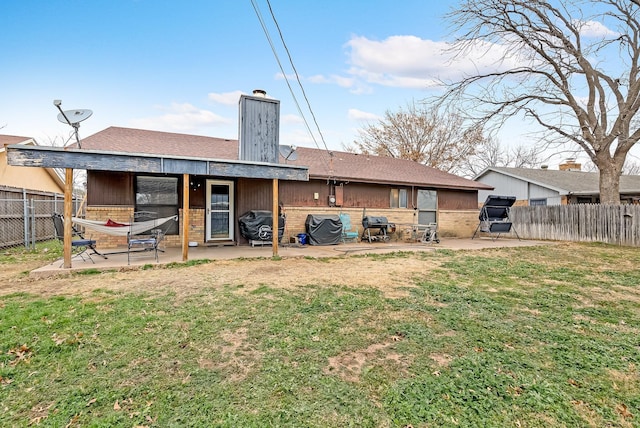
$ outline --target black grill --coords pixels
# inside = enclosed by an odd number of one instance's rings
[[[389,223],[387,218],[383,216],[364,216],[362,222],[362,224],[365,229],[370,228],[384,228],[388,227]]]

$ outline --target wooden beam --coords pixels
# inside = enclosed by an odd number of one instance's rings
[[[309,181],[308,167],[256,162],[246,162],[234,160],[206,159],[187,157],[98,151],[71,149],[62,149],[57,147],[27,146],[12,145],[7,147],[7,161],[9,165],[16,166],[83,169],[90,170],[147,173],[177,174],[193,174],[226,177],[234,177],[290,180],[295,181]]]
[[[63,247],[63,266],[66,270],[72,267],[71,259],[72,251],[71,252],[72,247],[71,243],[72,239],[72,211],[73,189],[73,169],[69,168],[66,168],[65,173],[65,188],[63,214],[64,218]]]
[[[189,230],[190,220],[189,205],[190,175],[185,173],[183,176],[183,216],[182,239],[182,261],[186,262],[188,260],[189,240]]]
[[[279,226],[279,206],[278,199],[279,201],[278,186],[278,179],[273,179],[273,188],[272,195],[273,193],[272,206],[272,241],[273,257],[278,256],[278,248]]]

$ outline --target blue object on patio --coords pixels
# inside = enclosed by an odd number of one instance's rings
[[[347,213],[339,213],[339,217],[342,223],[342,241],[343,243],[349,240],[353,240],[358,243],[359,233],[357,228],[352,232],[352,225],[350,215]]]
[[[298,240],[299,244],[304,245],[308,244],[307,243],[307,234],[303,233],[301,233],[297,235]]]
[[[87,239],[72,225],[72,239],[71,244],[72,254],[72,258],[79,257],[84,261],[86,261],[85,256],[93,263],[95,263],[91,257],[92,254],[98,255],[106,259],[106,256],[98,252],[96,248],[95,249],[96,242],[95,240]],[[64,219],[62,215],[55,212],[52,216],[56,238],[62,242],[64,242]],[[88,251],[89,249],[93,251],[90,254]]]

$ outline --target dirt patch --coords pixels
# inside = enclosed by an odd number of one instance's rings
[[[429,355],[429,356],[438,366],[442,367],[446,367],[450,365],[450,364],[454,359],[454,357],[450,355],[446,354],[438,353],[434,353]]]
[[[42,279],[30,277],[24,273],[39,266],[8,266],[0,274],[0,296],[15,293],[30,293],[46,297],[56,295],[70,295],[87,297],[96,289],[113,292],[176,293],[178,298],[200,293],[203,289],[227,286],[238,287],[239,292],[250,292],[264,285],[285,289],[293,289],[302,285],[347,285],[354,288],[376,288],[387,298],[401,298],[407,296],[416,279],[438,266],[438,262],[417,257],[396,258],[391,261],[363,257],[343,257],[328,259],[287,258],[279,260],[265,259],[244,259],[213,261],[212,263],[189,267],[169,269],[159,267],[155,269],[97,273],[92,275],[72,275]]]
[[[228,373],[227,379],[231,382],[238,382],[244,380],[253,370],[261,359],[262,355],[247,342],[247,328],[241,328],[234,331],[227,331],[222,333],[222,338],[225,343],[221,348],[221,360],[216,364],[216,368],[220,368],[224,372]],[[200,361],[201,367],[205,367],[211,361]]]
[[[403,356],[393,351],[393,345],[398,341],[402,339],[398,336],[392,336],[389,340],[382,343],[376,343],[369,346],[366,349],[345,353],[328,359],[328,365],[324,370],[325,374],[339,375],[343,380],[351,382],[359,382],[361,373],[365,367],[393,365],[397,371],[402,371],[408,367],[408,363]]]

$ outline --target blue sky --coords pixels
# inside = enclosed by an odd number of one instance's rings
[[[296,98],[290,92],[254,7],[259,9],[286,75],[294,74],[265,0],[113,0],[105,1],[53,0],[25,0],[4,2],[0,19],[2,65],[0,69],[0,133],[34,137],[41,144],[68,139],[72,128],[58,121],[53,99],[62,99],[62,109],[92,109],[93,115],[79,126],[82,138],[112,125],[237,139],[238,101],[241,93],[250,94],[253,89],[262,89],[281,102],[281,144],[315,147],[324,147],[296,78],[288,79]],[[327,147],[338,150],[358,137],[357,130],[383,116],[386,110],[394,110],[437,93],[432,81],[438,78],[455,78],[470,62],[452,62],[441,51],[449,35],[443,17],[455,0],[352,1],[338,0],[271,0],[271,5]],[[504,131],[505,143],[525,143],[527,136],[517,134],[518,123]],[[314,135],[310,134],[301,117],[305,117]],[[476,64],[493,58],[475,58]]]
[[[3,3],[0,45],[2,64],[0,68],[0,125],[2,134],[32,136],[42,144],[53,138],[67,138],[71,129],[58,121],[53,99],[62,99],[62,109],[92,109],[93,116],[80,124],[80,137],[87,136],[110,126],[124,126],[237,139],[237,106],[240,93],[250,94],[254,88],[265,89],[270,97],[281,100],[281,143],[315,147],[284,79],[251,0],[119,0],[101,1],[53,0],[23,0]],[[429,80],[447,70],[427,54],[415,55],[429,43],[433,49],[448,33],[441,16],[449,9],[446,1],[405,0],[401,2],[378,1],[310,0],[295,1],[271,0],[271,5],[328,148],[339,149],[357,137],[357,130],[368,121],[433,93],[427,87]],[[287,76],[293,71],[270,14],[267,0],[255,0]],[[295,77],[289,81],[318,143],[322,143]]]

